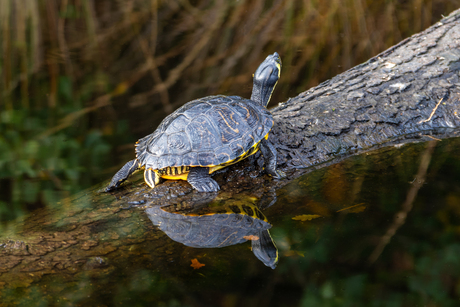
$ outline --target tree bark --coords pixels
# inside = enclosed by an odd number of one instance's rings
[[[459,103],[460,83],[459,79],[460,63],[460,10],[457,10],[428,29],[405,40],[363,63],[291,99],[272,110],[275,120],[275,125],[271,139],[278,151],[280,158],[280,164],[286,168],[304,168],[330,160],[338,156],[352,154],[380,146],[397,144],[403,142],[449,137],[457,135],[455,130],[460,124],[460,107]]]

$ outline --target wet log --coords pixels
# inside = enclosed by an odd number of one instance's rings
[[[365,62],[291,99],[272,110],[275,120],[272,139],[280,155],[280,163],[285,168],[304,168],[328,161],[342,155],[347,155],[381,146],[398,144],[405,142],[455,136],[460,124],[460,22],[460,10],[457,10],[423,32],[414,35]]]

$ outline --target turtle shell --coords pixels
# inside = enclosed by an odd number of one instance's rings
[[[208,167],[229,164],[248,153],[254,147],[269,133],[274,123],[272,115],[266,108],[251,100],[235,96],[210,96],[188,102],[164,119],[155,132],[139,140],[136,144],[136,152],[137,158],[141,165],[156,170],[168,167],[191,166],[204,166]]]

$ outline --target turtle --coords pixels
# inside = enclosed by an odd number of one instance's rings
[[[278,250],[269,232],[269,230],[272,226],[260,209],[251,204],[239,204],[201,207],[196,205],[190,206],[186,204],[175,204],[171,205],[166,205],[149,207],[145,211],[153,224],[157,226],[170,238],[175,241],[190,247],[199,248],[219,248],[239,244],[251,240],[253,254],[267,266],[274,269],[278,262]]]
[[[113,177],[110,183],[106,188],[107,192],[118,188],[131,174],[140,169],[144,168],[144,180],[152,189],[160,182],[160,178],[187,180],[193,188],[200,192],[215,192],[220,190],[220,185],[209,175],[214,172],[227,166],[238,162],[254,154],[260,149],[265,161],[265,171],[274,178],[279,179],[286,177],[284,172],[276,169],[277,163],[277,151],[267,138],[274,124],[273,116],[267,108],[268,103],[280,76],[281,60],[279,54],[275,52],[264,60],[257,69],[253,76],[253,88],[251,98],[247,99],[237,96],[226,96],[222,95],[210,96],[190,101],[166,117],[154,132],[138,140],[135,146],[136,158],[126,163]]]

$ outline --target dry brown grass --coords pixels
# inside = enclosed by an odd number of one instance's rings
[[[60,95],[60,77],[69,78],[75,101],[81,101],[80,111],[67,118],[69,122],[51,127],[50,133],[72,124],[78,117],[94,112],[111,115],[109,106],[121,96],[117,111],[122,108],[156,121],[190,99],[215,93],[234,94],[250,97],[252,72],[267,54],[276,51],[282,56],[284,68],[281,80],[273,98],[274,102],[282,101],[367,59],[404,38],[427,27],[455,8],[453,2],[448,0],[373,1],[369,0],[291,0],[255,1],[200,0],[196,1],[180,0],[171,1],[147,0],[114,1],[108,0],[64,0],[60,1],[6,0],[0,2],[0,31],[1,74],[0,89],[3,108],[59,108],[68,103]],[[152,128],[150,119],[148,128],[140,124],[139,131]]]

